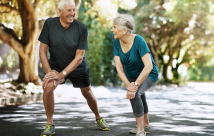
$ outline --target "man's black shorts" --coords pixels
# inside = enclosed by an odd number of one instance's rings
[[[83,74],[77,77],[73,77],[69,75],[68,74],[65,78],[65,82],[68,78],[72,83],[73,85],[73,87],[77,88],[81,88],[88,87],[90,84],[89,74],[89,70],[87,68],[87,71]],[[58,68],[54,66],[50,65],[51,69],[54,70],[55,70],[60,73],[61,71],[63,71]],[[66,82],[61,83],[63,84]]]

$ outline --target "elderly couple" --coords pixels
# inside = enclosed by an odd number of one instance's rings
[[[105,119],[101,117],[99,113],[96,99],[91,89],[89,77],[89,73],[84,56],[85,51],[88,47],[87,40],[87,35],[88,35],[86,26],[82,23],[74,19],[76,11],[75,10],[75,3],[71,0],[61,0],[58,5],[58,9],[61,17],[50,18],[45,21],[43,28],[39,37],[40,45],[40,56],[41,62],[46,72],[42,86],[44,91],[43,100],[47,118],[47,124],[44,131],[41,134],[41,136],[50,136],[55,134],[55,127],[53,122],[54,104],[54,96],[53,92],[59,84],[63,84],[68,79],[72,82],[74,87],[79,88],[86,99],[90,108],[95,115],[96,123],[99,128],[103,130],[111,130]],[[123,14],[119,14],[113,21],[113,26],[112,31],[115,39],[113,44],[114,52],[113,51],[117,71],[120,78],[126,86],[127,90],[126,98],[130,100],[135,118],[137,123],[137,129],[130,130],[130,133],[136,133],[136,136],[146,136],[146,133],[150,133],[148,114],[148,106],[146,100],[145,91],[153,85],[158,78],[158,70],[151,55],[150,51],[144,39],[140,36],[132,33],[135,25],[133,17],[131,15]],[[47,58],[47,50],[49,47],[50,59]]]

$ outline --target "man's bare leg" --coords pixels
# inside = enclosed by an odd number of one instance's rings
[[[83,96],[85,97],[90,108],[93,112],[95,115],[96,119],[97,119],[101,118],[99,113],[96,99],[91,89],[91,86],[87,86],[89,87],[81,88],[80,87]]]
[[[54,96],[53,92],[60,83],[64,82],[64,79],[60,80],[56,82],[56,86],[55,87],[54,82],[53,80],[48,83],[46,87],[47,88],[43,88],[44,91],[43,96],[43,101],[46,113],[47,119],[47,124],[52,124],[53,126],[53,121],[54,105]]]

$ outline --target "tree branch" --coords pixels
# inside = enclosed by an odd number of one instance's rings
[[[2,12],[0,12],[0,14],[9,13],[13,12],[11,11],[8,12],[4,11]]]
[[[23,0],[26,7],[27,11],[33,14],[34,14],[35,6],[34,8],[33,2],[32,4],[30,0]]]
[[[6,27],[2,24],[0,24],[0,38],[2,41],[6,43],[14,49],[23,59],[27,57],[26,56],[24,53],[24,49],[17,36],[13,30]]]
[[[182,48],[178,48],[182,46],[181,45],[183,39],[182,38],[178,38],[176,42],[176,45],[174,47],[174,52],[177,52],[177,50],[180,50],[178,51],[179,53],[181,49]]]
[[[9,9],[11,10],[7,12],[10,13],[10,12],[14,12],[19,13],[18,9],[17,9],[14,7],[9,6],[5,4],[0,4],[0,8],[2,9],[3,8]],[[0,12],[1,13],[7,13],[6,11],[2,11],[4,12]]]
[[[36,8],[40,1],[41,0],[35,0],[34,3],[34,7]]]
[[[153,48],[155,48],[152,41],[149,43],[147,44],[151,47],[150,48],[152,54],[156,54],[157,52],[155,51],[158,51]]]
[[[76,8],[78,9],[81,3],[81,0],[74,0]]]

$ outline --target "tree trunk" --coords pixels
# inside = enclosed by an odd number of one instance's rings
[[[77,20],[78,16],[78,10],[81,3],[81,0],[74,0],[76,9],[76,13],[75,17]]]
[[[24,58],[23,58],[19,56],[20,73],[17,81],[18,82],[26,83],[31,82],[38,85],[42,82],[41,81],[38,75],[38,70],[37,53],[37,47],[36,49],[37,42],[33,41],[30,41],[31,45],[30,46],[32,47],[30,51],[28,53],[28,57]]]
[[[158,50],[157,43],[155,39],[152,39],[152,41],[150,40],[147,44],[150,50],[153,57],[155,63],[158,69],[159,69],[159,64],[158,60],[159,60],[158,54]]]
[[[178,80],[179,78],[178,67],[181,65],[176,64],[176,67],[174,69],[172,66],[172,71],[174,79]]]
[[[41,0],[35,0],[33,4],[31,0],[17,0],[18,4],[18,8],[11,7],[14,10],[20,14],[22,23],[22,34],[21,41],[18,37],[15,32],[11,29],[6,27],[2,24],[0,24],[0,39],[6,43],[10,46],[18,53],[20,60],[20,74],[17,81],[19,82],[26,83],[31,82],[36,84],[40,84],[41,80],[39,79],[38,72],[37,54],[38,40],[37,41],[38,35],[38,23],[36,13],[36,6],[39,2]],[[9,6],[6,5],[6,7],[10,7]]]
[[[25,83],[32,82],[35,84],[40,84],[40,80],[38,76],[38,72],[37,65],[35,58],[36,58],[35,55],[32,55],[31,58],[23,59],[20,57],[20,72],[17,82]]]
[[[38,71],[37,54],[37,42],[39,25],[37,19],[35,8],[31,2],[28,3],[21,0],[18,1],[19,7],[19,12],[21,16],[23,29],[22,42],[22,43],[26,57],[24,57],[24,58],[20,56],[20,73],[19,77],[17,81],[25,83],[32,82],[36,84],[40,84],[40,79],[38,75]]]
[[[163,64],[163,74],[162,74],[165,82],[169,82],[168,75],[167,77],[168,65],[167,64]]]
[[[167,63],[165,64],[164,65],[164,60],[162,60],[163,62],[163,73],[162,74],[165,81],[166,82],[172,82],[168,79],[167,70],[168,72],[168,67],[172,64],[173,58],[172,56],[168,56],[170,57]]]
[[[158,52],[153,52],[151,51],[154,61],[158,69],[159,69],[159,64],[158,59],[159,61],[158,57],[159,59],[158,54]]]

